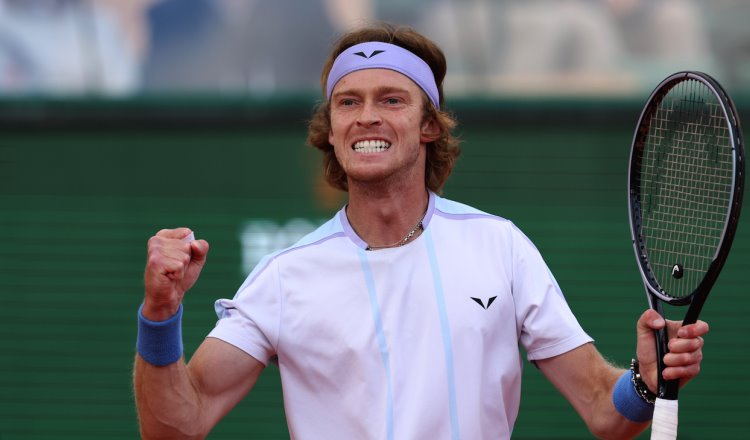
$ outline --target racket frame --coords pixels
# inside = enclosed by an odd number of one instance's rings
[[[740,213],[744,188],[744,150],[739,120],[735,106],[728,94],[716,80],[705,73],[693,71],[683,71],[672,74],[661,82],[653,91],[646,102],[637,123],[631,149],[628,178],[628,206],[632,244],[650,307],[664,317],[663,303],[676,306],[689,305],[682,325],[692,324],[697,321],[698,316],[725,262],[735,235]],[[638,189],[640,168],[639,160],[650,128],[651,116],[668,92],[677,84],[688,79],[696,80],[709,87],[718,99],[727,124],[734,157],[732,175],[732,195],[723,227],[721,243],[714,254],[712,262],[702,280],[691,294],[683,297],[673,297],[659,287],[656,277],[652,274],[641,233],[640,193]],[[678,392],[678,380],[665,381],[661,374],[664,370],[663,357],[668,351],[668,336],[665,328],[656,332],[656,338],[659,388],[657,394],[661,399],[676,400]]]

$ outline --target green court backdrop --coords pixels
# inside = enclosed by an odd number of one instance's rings
[[[305,144],[305,125],[315,98],[280,97],[268,100],[166,99],[40,101],[10,100],[0,102],[0,440],[85,439],[132,439],[138,437],[131,385],[137,310],[143,296],[142,277],[147,239],[162,227],[189,226],[212,244],[208,263],[199,282],[186,297],[183,329],[186,354],[191,355],[215,321],[213,301],[232,296],[259,256],[282,246],[332,214],[344,201],[342,194],[326,189],[320,175],[320,155]],[[447,103],[459,118],[464,150],[444,195],[513,220],[537,245],[560,283],[574,312],[607,358],[625,366],[634,354],[634,323],[647,304],[630,245],[626,203],[626,173],[632,132],[642,104],[641,100],[593,99],[495,100],[465,99]],[[701,376],[684,390],[680,399],[680,439],[745,439],[750,428],[750,380],[744,370],[750,361],[748,275],[750,252],[750,214],[742,218],[732,253],[701,316],[711,324]],[[591,439],[576,412],[529,363],[525,368],[521,409],[513,439]],[[249,396],[210,434],[211,439],[288,439],[277,369],[270,366]]]

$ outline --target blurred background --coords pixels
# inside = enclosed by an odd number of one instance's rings
[[[513,220],[537,243],[580,321],[611,361],[626,366],[634,352],[634,321],[647,305],[632,253],[627,220],[626,173],[633,130],[648,93],[668,74],[681,70],[703,70],[718,79],[734,98],[741,117],[750,117],[750,2],[735,0],[0,0],[0,439],[130,439],[138,437],[131,385],[137,308],[141,300],[146,239],[163,227],[188,226],[212,245],[206,270],[185,301],[184,335],[186,356],[190,356],[214,323],[213,300],[231,296],[261,256],[292,243],[333,214],[347,199],[322,181],[319,153],[305,145],[306,123],[320,96],[320,71],[330,45],[340,33],[375,19],[410,25],[436,41],[445,51],[450,69],[445,86],[447,108],[458,116],[464,151],[443,195]],[[701,377],[681,393],[681,439],[743,439],[750,428],[750,381],[742,368],[750,361],[750,341],[745,335],[750,306],[747,300],[750,244],[747,215],[742,219],[731,255],[703,313],[711,325]],[[573,410],[535,369],[527,366],[515,439],[568,439],[591,438]],[[277,368],[269,367],[254,390],[211,434],[213,439],[288,438]]]
[[[0,5],[0,93],[4,96],[50,95],[57,96],[98,95],[121,97],[153,93],[198,93],[252,95],[317,91],[320,67],[334,35],[368,20],[382,19],[412,26],[438,42],[448,55],[450,70],[446,93],[452,97],[473,94],[501,96],[511,94],[618,95],[640,93],[675,69],[688,68],[708,71],[722,79],[726,87],[737,90],[750,88],[750,32],[745,22],[750,5],[740,0],[455,0],[128,0],[1,0]]]

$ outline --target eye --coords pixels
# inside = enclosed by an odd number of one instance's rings
[[[396,105],[401,103],[402,101],[400,98],[396,97],[389,97],[387,98],[386,98],[385,102],[390,105]]]
[[[340,101],[340,105],[343,106],[351,106],[355,104],[355,100],[350,98],[345,98]]]

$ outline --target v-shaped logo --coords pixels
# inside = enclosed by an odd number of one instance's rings
[[[497,297],[498,296],[494,296],[489,298],[487,304],[485,305],[483,301],[479,298],[473,297],[469,297],[473,300],[478,304],[485,309],[488,309]]]
[[[384,50],[375,50],[369,55],[367,55],[363,52],[362,51],[354,53],[354,55],[360,56],[367,59],[371,58],[374,56],[384,52]]]

